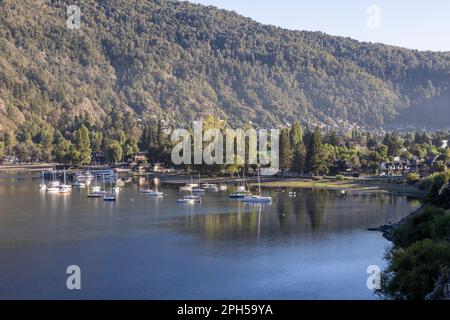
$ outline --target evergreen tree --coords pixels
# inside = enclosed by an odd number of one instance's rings
[[[290,133],[290,142],[292,147],[297,146],[297,144],[302,143],[303,143],[303,132],[299,122],[295,122],[292,126]]]
[[[305,168],[306,150],[303,139],[303,132],[300,124],[297,122],[292,125],[291,131],[291,146],[293,150],[293,157],[291,166],[291,170],[300,174],[304,172]]]
[[[283,174],[285,170],[289,170],[291,166],[292,162],[292,153],[290,141],[290,136],[289,129],[282,129],[281,133],[280,134],[280,168]]]
[[[322,145],[320,129],[316,128],[310,139],[307,155],[306,166],[307,166],[307,170],[315,175],[327,173],[328,169],[326,166],[326,162],[324,158],[323,145]]]
[[[294,151],[292,165],[292,171],[296,172],[300,174],[304,173],[305,169],[306,155],[306,150],[305,146],[303,142],[299,142],[294,148]]]
[[[85,164],[89,164],[91,161],[91,153],[92,153],[89,135],[89,130],[83,125],[77,130],[76,134],[76,138],[75,149],[77,153],[76,160],[77,163],[82,165]]]

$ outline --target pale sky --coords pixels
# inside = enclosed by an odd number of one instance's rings
[[[235,11],[244,16],[249,17],[259,22],[296,30],[322,31],[328,34],[349,37],[362,41],[377,42],[421,50],[450,51],[450,0],[340,0],[191,0],[191,2],[204,4]]]

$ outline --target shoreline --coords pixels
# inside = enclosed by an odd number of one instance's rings
[[[393,243],[394,241],[394,232],[411,218],[420,213],[425,206],[426,205],[422,203],[420,207],[413,211],[408,214],[399,221],[391,224],[385,225],[383,225],[377,228],[369,228],[368,231],[370,231],[381,232],[384,238],[389,241]]]
[[[58,164],[53,164],[49,163],[51,164],[20,164],[14,165],[16,164],[6,165],[0,165],[0,172],[7,171],[31,172],[52,169]]]
[[[408,185],[404,183],[398,184],[372,178],[363,178],[339,180],[336,179],[326,178],[319,180],[300,178],[280,178],[276,180],[267,182],[261,182],[261,187],[272,188],[306,188],[330,190],[338,191],[341,190],[369,193],[384,193],[399,196],[406,196],[419,199],[422,199],[422,192],[417,187]],[[253,182],[249,185],[255,185]]]

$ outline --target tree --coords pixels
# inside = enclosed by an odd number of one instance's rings
[[[398,138],[394,134],[388,133],[387,133],[383,141],[383,144],[387,146],[388,150],[387,155],[390,157],[399,156],[401,151],[402,145]]]
[[[443,172],[447,171],[447,166],[446,162],[442,161],[435,161],[435,163],[433,165],[433,171],[438,172]]]
[[[60,132],[56,132],[55,142],[55,146],[53,152],[56,161],[60,163],[73,163],[76,161],[75,148],[71,141],[68,140],[63,137]]]
[[[297,146],[297,144],[302,143],[303,145],[303,132],[299,122],[295,122],[292,126],[290,132],[290,145],[293,147]]]
[[[292,163],[291,170],[300,174],[304,173],[305,169],[306,155],[306,149],[303,140],[295,145],[294,150],[293,159]]]
[[[312,136],[311,136],[308,148],[306,162],[306,166],[308,171],[315,175],[327,173],[328,169],[324,158],[323,146],[321,140],[321,136],[320,129],[316,128]]]
[[[376,139],[369,134],[368,133],[367,142],[367,148],[372,151],[377,147],[378,143]]]
[[[280,168],[283,174],[285,170],[289,170],[291,166],[292,160],[292,152],[291,148],[289,130],[287,129],[282,129],[280,135]]]
[[[112,163],[117,163],[121,161],[123,156],[123,153],[122,148],[119,142],[115,140],[111,140],[108,145],[107,150],[108,157]]]
[[[303,139],[303,132],[300,124],[297,122],[292,125],[290,134],[291,140],[291,147],[293,150],[293,156],[291,166],[291,170],[300,174],[302,174],[305,170],[306,150]]]
[[[134,155],[139,151],[139,148],[137,142],[131,139],[127,139],[123,147],[122,146],[123,152],[123,154],[124,158],[128,159]]]
[[[4,147],[4,154],[6,155],[10,155],[13,153],[13,149],[16,145],[16,138],[14,134],[13,133],[5,132],[3,137]]]
[[[91,161],[91,153],[92,153],[89,135],[89,131],[83,124],[76,132],[76,140],[75,144],[76,156],[75,162],[79,164],[89,164]]]
[[[333,146],[338,146],[340,142],[340,139],[336,133],[336,132],[332,131],[328,136],[326,140],[328,144],[332,145]]]
[[[376,150],[375,150],[378,156],[379,160],[384,161],[388,160],[388,147],[386,145],[382,144],[381,144],[377,146]]]

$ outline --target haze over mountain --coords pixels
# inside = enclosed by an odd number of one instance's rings
[[[261,24],[232,12],[190,3],[166,0],[106,1],[75,1],[82,11],[81,29],[70,30],[66,25],[67,17],[66,7],[74,1],[30,1],[0,0],[0,131],[14,129],[28,122],[46,122],[59,129],[64,128],[77,116],[81,116],[101,127],[112,113],[128,112],[138,118],[163,117],[181,125],[208,113],[227,119],[233,127],[251,121],[266,126],[297,120],[304,122],[334,124],[342,120],[372,128],[391,128],[407,124],[417,127],[450,127],[450,53],[423,52],[378,44],[363,43],[347,38],[329,36],[323,33],[287,30]]]

